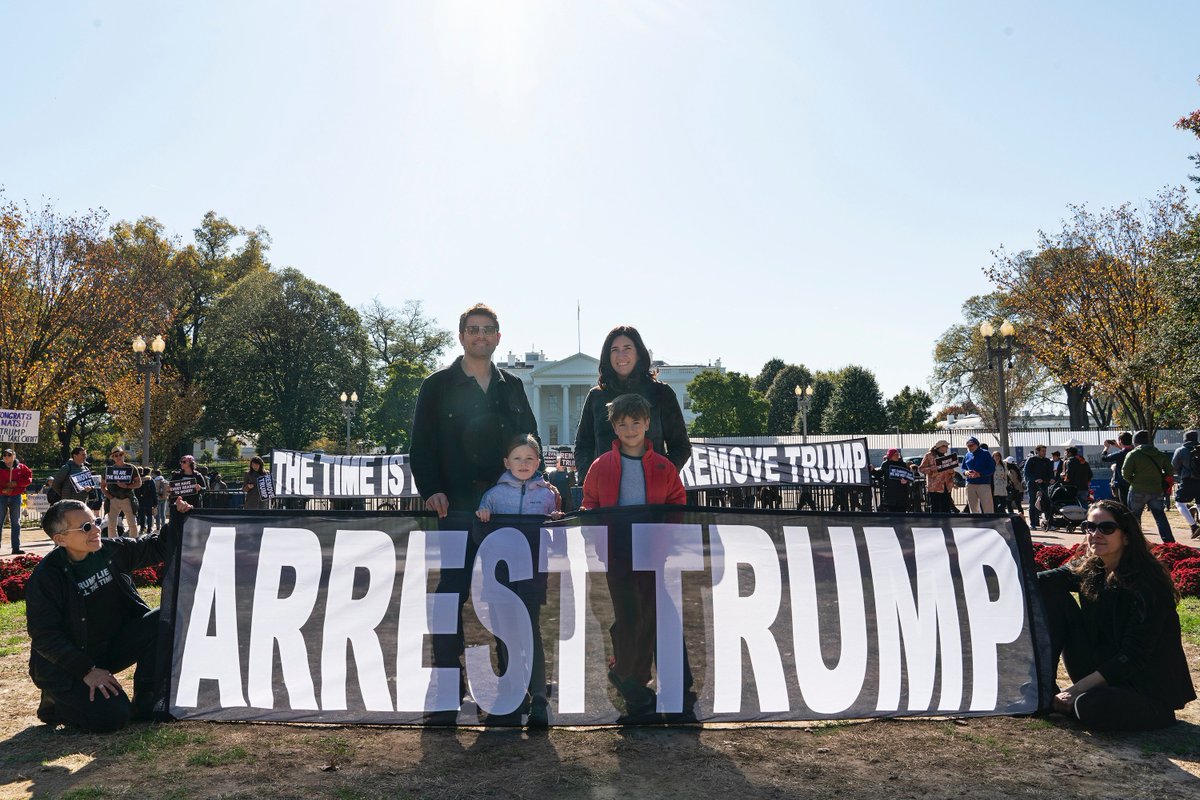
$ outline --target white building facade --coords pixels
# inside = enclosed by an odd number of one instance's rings
[[[578,353],[560,360],[548,360],[543,352],[525,352],[523,360],[509,351],[506,358],[497,360],[497,365],[520,377],[525,387],[543,444],[549,446],[572,445],[586,396],[598,380],[599,362],[594,356]],[[696,375],[706,370],[724,371],[719,359],[712,365],[669,365],[662,362],[654,362],[659,379],[671,387],[679,400],[686,423],[690,425],[695,418],[685,387]]]

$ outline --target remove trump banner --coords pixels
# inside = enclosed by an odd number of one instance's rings
[[[276,449],[272,451],[272,465],[271,474],[274,480],[274,496],[314,498],[341,497],[419,497],[406,454],[380,455],[333,455]]]
[[[689,490],[698,489],[781,484],[832,485],[870,485],[869,458],[866,438],[847,440],[810,444],[764,446],[693,442],[691,458],[679,473],[685,488]]]
[[[250,514],[196,510],[183,529],[176,583],[164,590],[163,615],[174,627],[168,703],[175,718],[352,724],[519,724],[531,701],[547,703],[550,724],[569,725],[687,721],[775,721],[907,716],[1027,714],[1049,705],[1054,683],[1028,531],[1019,520],[999,516],[831,515],[674,507],[637,507],[595,511],[552,522],[530,517],[493,517],[487,524],[463,515],[270,512]]]

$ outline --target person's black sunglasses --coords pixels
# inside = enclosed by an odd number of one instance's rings
[[[1090,521],[1084,521],[1081,525],[1081,529],[1088,534],[1099,532],[1107,536],[1112,534],[1119,529],[1119,525],[1113,521],[1105,521],[1097,523]]]

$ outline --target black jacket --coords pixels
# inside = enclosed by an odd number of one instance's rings
[[[1110,454],[1101,454],[1101,461],[1112,465],[1112,476],[1110,480],[1110,485],[1124,489],[1128,489],[1129,485],[1124,479],[1122,475],[1123,464],[1126,457],[1132,449],[1123,447],[1122,448]]]
[[[88,634],[85,599],[80,595],[70,567],[67,551],[59,546],[34,567],[26,588],[27,627],[31,640],[30,675],[39,686],[68,678],[81,680],[96,663],[87,651]],[[165,535],[154,534],[137,538],[106,538],[101,540],[100,554],[106,559],[111,572],[115,575],[121,598],[121,613],[132,619],[140,617],[151,610],[135,588],[131,574],[133,570],[164,561],[177,539],[182,520],[180,515],[174,515]]]
[[[640,384],[636,392],[646,398],[651,408],[650,427],[646,437],[653,443],[654,451],[666,456],[678,471],[682,469],[691,456],[691,446],[681,408],[674,391],[667,384],[657,381],[648,381]],[[610,451],[617,436],[608,420],[607,404],[620,395],[634,390],[596,387],[590,390],[585,400],[575,438],[575,458],[580,484],[585,479],[588,468],[597,457]]]
[[[1062,479],[1064,483],[1078,490],[1088,489],[1093,475],[1090,465],[1080,456],[1075,456],[1065,460],[1065,466],[1062,473]]]
[[[1196,697],[1182,645],[1180,622],[1174,599],[1161,586],[1128,588],[1106,584],[1097,599],[1090,600],[1081,594],[1079,599],[1083,622],[1083,632],[1091,642],[1098,662],[1097,669],[1109,685],[1129,688],[1160,701],[1175,709],[1181,708]],[[1080,578],[1068,565],[1039,573],[1038,580],[1071,591],[1079,591]]]
[[[906,463],[902,461],[886,461],[878,468],[871,468],[871,473],[879,480],[882,491],[882,503],[893,508],[909,506],[910,493],[916,477]],[[908,480],[906,484],[901,484],[901,479]],[[902,469],[907,475],[901,474]],[[893,475],[893,469],[898,471]]]
[[[1041,485],[1041,490],[1047,490],[1055,477],[1051,460],[1047,457],[1034,455],[1026,460],[1023,471],[1027,485],[1031,492],[1037,491],[1038,487],[1036,481],[1040,479],[1046,482]]]
[[[422,383],[416,403],[410,449],[410,465],[417,488],[423,499],[439,493],[446,493],[452,510],[474,511],[482,495],[504,472],[503,460],[507,443],[518,434],[527,433],[537,436],[537,425],[520,378],[493,365],[489,386],[485,395],[475,379],[463,372],[461,355],[450,365],[429,375]]]

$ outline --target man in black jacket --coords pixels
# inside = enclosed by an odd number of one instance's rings
[[[36,566],[26,588],[27,625],[31,640],[30,675],[42,694],[37,716],[48,725],[65,724],[100,733],[118,730],[135,718],[148,718],[153,707],[159,611],[151,610],[135,589],[131,571],[165,560],[168,541],[155,534],[138,539],[103,538],[93,512],[79,500],[62,500],[51,507],[42,518],[43,528],[58,547]],[[136,663],[132,703],[114,674]],[[169,534],[177,538],[182,516],[192,507],[179,498]]]
[[[1030,505],[1029,514],[1031,527],[1036,528],[1040,525],[1041,505],[1046,502],[1045,497],[1055,476],[1052,462],[1046,456],[1047,447],[1043,445],[1038,445],[1035,450],[1035,454],[1029,457],[1024,464],[1023,472],[1030,497]]]
[[[495,484],[505,470],[503,462],[506,446],[517,434],[537,434],[536,422],[519,377],[495,366],[491,359],[500,339],[498,319],[493,310],[480,302],[461,314],[459,321],[459,339],[464,353],[449,366],[430,374],[422,383],[416,403],[410,449],[410,463],[414,481],[427,510],[436,512],[441,519],[453,512],[464,530],[472,523],[482,495]],[[464,649],[461,611],[469,589],[477,543],[470,537],[467,544],[463,569],[443,569],[436,592],[458,595],[458,626],[455,634],[436,634],[431,637],[434,667],[460,669],[460,691],[465,689],[461,660]],[[438,715],[433,721],[452,722]]]

